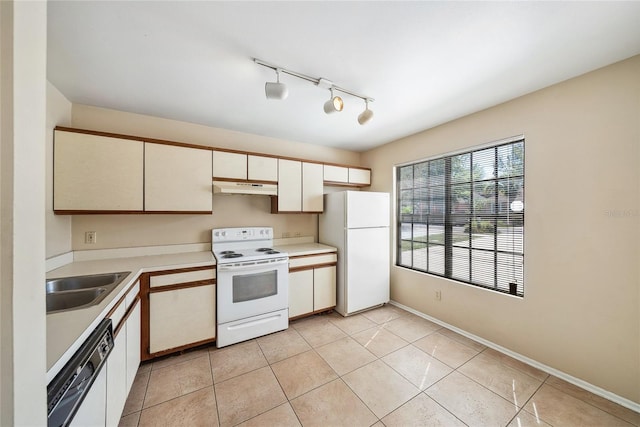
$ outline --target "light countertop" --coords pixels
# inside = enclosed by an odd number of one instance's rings
[[[132,272],[99,304],[88,308],[48,314],[47,319],[47,382],[51,381],[69,359],[111,309],[130,288],[135,282],[141,273],[154,271],[215,265],[215,259],[210,251],[204,252],[195,252],[120,258],[73,262],[51,271],[47,273],[46,278],[53,278],[128,271]]]
[[[47,314],[47,382],[51,381],[99,323],[136,281],[142,273],[156,271],[216,265],[215,259],[210,251],[114,258],[72,262],[47,273],[47,278],[54,278],[128,271],[132,272],[99,304],[83,309]],[[286,239],[278,241],[274,249],[287,253],[292,257],[336,252],[336,248],[324,244],[294,240],[289,244]]]
[[[318,243],[308,242],[310,243],[285,244],[281,244],[273,247],[274,249],[279,251],[288,253],[289,257],[293,257],[300,256],[320,254],[325,253],[335,252],[338,250],[334,247]]]

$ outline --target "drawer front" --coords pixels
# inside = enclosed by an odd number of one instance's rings
[[[115,331],[122,320],[126,312],[126,304],[122,303],[119,303],[116,309],[109,316],[109,317],[112,321],[113,332],[114,331]]]
[[[125,298],[125,305],[127,309],[129,308],[134,301],[140,290],[140,281],[138,280],[135,284],[132,289],[130,289]]]
[[[309,256],[297,257],[290,258],[289,263],[289,269],[292,269],[316,265],[320,265],[333,263],[337,262],[337,253],[330,253],[326,254]]]
[[[211,280],[216,278],[215,269],[211,267],[211,269],[183,272],[160,275],[150,277],[150,287],[153,288],[178,284],[207,280]]]

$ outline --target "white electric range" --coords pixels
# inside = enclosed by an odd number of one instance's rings
[[[212,229],[212,250],[217,262],[217,327],[216,346],[222,347],[282,330],[288,329],[288,254],[273,250],[273,229],[269,227],[246,227]]]

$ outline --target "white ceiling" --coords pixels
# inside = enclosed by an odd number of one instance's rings
[[[138,2],[48,1],[48,79],[73,102],[157,116],[285,139],[362,151],[491,106],[640,53],[640,2],[412,2],[390,1],[366,2],[284,2],[280,1],[234,2],[206,1],[194,2],[144,1]],[[252,62],[253,57],[315,77],[324,77],[349,90],[374,98],[374,120],[362,127],[355,120],[364,107],[364,101],[344,94],[344,112],[326,116],[322,108],[330,93],[307,82],[283,74],[280,80],[289,86],[289,97],[283,101],[265,99],[264,82],[275,81],[275,72]]]

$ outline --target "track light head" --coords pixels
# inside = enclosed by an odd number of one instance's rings
[[[280,83],[279,80],[280,70],[276,68],[277,78],[277,82],[265,82],[265,93],[267,99],[273,99],[282,100],[287,98],[288,94],[288,88],[284,83]]]
[[[324,110],[326,114],[329,114],[342,111],[344,107],[344,103],[342,99],[338,96],[334,96],[333,92],[333,88],[331,88],[331,99],[324,103]]]
[[[363,125],[367,123],[372,119],[373,115],[373,111],[369,109],[368,104],[369,100],[365,98],[365,102],[366,106],[364,111],[359,115],[357,120],[360,125]]]

